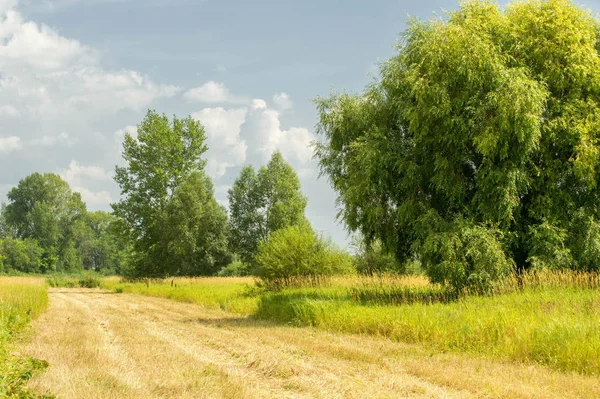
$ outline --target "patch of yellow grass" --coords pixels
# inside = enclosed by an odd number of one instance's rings
[[[101,281],[101,286],[109,290],[170,299],[182,302],[193,303],[210,308],[216,308],[235,313],[248,314],[255,312],[258,304],[258,297],[252,290],[255,284],[255,279],[250,277],[198,277],[194,278],[178,278],[155,280],[147,280],[139,282],[124,282],[120,279],[112,278],[106,278]]]

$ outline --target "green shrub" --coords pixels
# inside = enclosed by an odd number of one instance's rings
[[[394,255],[386,251],[379,240],[376,240],[369,244],[364,239],[360,238],[352,242],[356,250],[356,269],[359,274],[370,275],[392,272],[402,272],[402,264],[398,261]]]
[[[95,288],[100,287],[100,280],[94,277],[89,276],[83,278],[79,280],[79,287],[86,288]]]
[[[421,259],[432,282],[447,285],[458,291],[467,290],[471,292],[488,292],[503,277],[509,274],[514,268],[514,262],[506,254],[499,239],[500,234],[497,230],[464,222],[453,223],[448,230],[428,235],[421,250]]]
[[[334,246],[331,242],[320,237],[307,225],[296,225],[275,231],[269,235],[268,241],[261,242],[255,259],[258,266],[258,273],[267,288],[275,289],[308,283],[313,284],[319,283],[328,276],[347,273],[353,271],[352,258],[348,253]]]
[[[229,264],[221,269],[217,274],[220,277],[238,277],[251,275],[250,274],[248,265],[238,260],[239,261],[234,261]]]

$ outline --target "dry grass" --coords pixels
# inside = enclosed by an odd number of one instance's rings
[[[367,336],[333,334],[309,328],[292,328],[254,320],[238,315],[158,298],[109,293],[96,290],[52,290],[50,310],[35,322],[37,333],[33,341],[22,348],[26,354],[49,360],[51,366],[45,374],[35,377],[29,386],[37,391],[53,393],[62,398],[383,398],[409,397],[430,398],[554,398],[579,398],[600,397],[600,384],[597,378],[554,372],[544,367],[498,362],[453,354],[440,354],[420,347]]]

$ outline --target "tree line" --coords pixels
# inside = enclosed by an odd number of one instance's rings
[[[106,273],[119,273],[128,256],[127,246],[121,243],[109,229],[116,217],[103,211],[89,212],[79,193],[73,193],[69,185],[56,174],[49,173],[45,174],[33,173],[20,181],[18,186],[8,191],[8,204],[3,204],[0,214],[0,272],[9,273],[13,272],[34,273],[64,272],[72,273],[84,270],[94,270]]]
[[[23,179],[8,194],[8,202],[2,206],[0,229],[0,265],[3,272],[45,273],[54,272],[74,273],[85,269],[108,274],[114,273],[134,277],[197,276],[223,274],[248,275],[264,274],[264,265],[255,260],[262,243],[268,241],[272,233],[294,226],[300,230],[289,230],[294,234],[304,235],[319,243],[327,241],[315,234],[304,214],[308,199],[302,194],[299,177],[279,152],[274,152],[269,162],[257,170],[250,166],[244,167],[228,194],[230,206],[229,211],[216,200],[212,181],[205,171],[206,134],[202,124],[190,117],[179,119],[149,111],[139,125],[137,137],[126,134],[123,144],[124,166],[116,166],[114,179],[121,189],[121,199],[112,205],[113,212],[88,212],[79,193],[73,193],[68,184],[57,175],[35,173]],[[333,250],[333,244],[322,245]]]

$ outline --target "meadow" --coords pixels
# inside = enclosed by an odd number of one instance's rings
[[[509,278],[487,295],[457,295],[437,285],[431,285],[424,276],[336,277],[321,285],[290,288],[275,292],[262,290],[252,278],[205,278],[157,280],[138,282],[124,282],[116,278],[101,279],[100,286],[114,291],[166,298],[285,324],[299,326],[311,326],[329,331],[371,335],[409,343],[417,343],[441,352],[458,352],[525,363],[537,363],[560,371],[575,372],[587,375],[600,375],[600,289],[600,278],[596,273],[560,272],[531,273],[520,277]]]
[[[44,279],[27,277],[0,277],[0,397],[18,397],[25,398],[34,396],[23,391],[23,386],[31,377],[35,371],[42,370],[47,367],[47,363],[36,359],[20,357],[13,354],[13,348],[14,342],[19,333],[23,331],[30,321],[40,315],[48,306],[48,299],[47,286]]]

